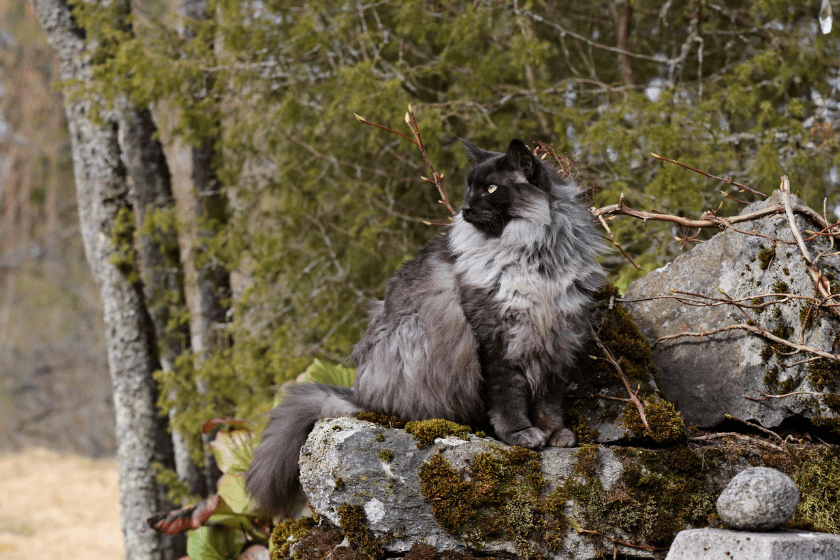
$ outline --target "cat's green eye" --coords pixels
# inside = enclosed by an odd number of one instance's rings
[[[489,193],[493,193],[498,187],[495,185],[490,185],[486,187],[486,192]]]

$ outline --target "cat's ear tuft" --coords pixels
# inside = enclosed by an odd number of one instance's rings
[[[505,155],[506,159],[513,165],[521,170],[527,179],[531,179],[533,175],[535,167],[535,159],[533,155],[526,145],[518,138],[514,138],[510,143],[507,151]]]
[[[460,139],[469,156],[474,164],[479,164],[485,161],[494,155],[496,155],[492,152],[486,151],[471,143],[463,139]]]

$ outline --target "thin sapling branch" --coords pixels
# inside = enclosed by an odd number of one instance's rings
[[[408,110],[405,115],[405,121],[412,133],[413,138],[392,128],[374,123],[355,113],[354,116],[360,123],[376,127],[398,135],[408,140],[419,149],[426,163],[431,171],[431,178],[420,176],[423,181],[431,183],[435,185],[441,198],[438,202],[444,205],[452,217],[456,214],[442,185],[442,177],[436,170],[429,157],[421,136],[418,123],[414,114],[413,107],[409,103]],[[431,222],[423,221],[427,225],[442,225]]]

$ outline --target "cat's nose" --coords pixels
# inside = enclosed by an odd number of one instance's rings
[[[461,212],[463,217],[467,217],[471,214],[473,210],[471,206],[470,206],[466,204],[461,207]]]

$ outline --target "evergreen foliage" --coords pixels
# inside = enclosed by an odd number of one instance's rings
[[[621,192],[629,205],[689,217],[719,206],[720,190],[749,201],[752,195],[651,157],[651,151],[770,193],[784,173],[807,203],[820,208],[825,195],[836,204],[838,141],[835,131],[838,33],[820,34],[816,4],[777,0],[704,2],[598,1],[557,3],[541,0],[459,2],[418,0],[384,3],[209,0],[209,20],[188,22],[194,36],[182,39],[167,17],[135,19],[133,35],[107,27],[109,21],[89,5],[77,12],[81,24],[98,43],[94,84],[85,84],[85,93],[108,98],[121,91],[140,105],[165,103],[176,110],[168,131],[191,142],[219,137],[217,171],[232,205],[229,225],[193,250],[228,267],[240,279],[229,326],[232,343],[196,370],[185,360],[175,372],[159,375],[164,395],[178,395],[181,402],[161,404],[180,410],[174,427],[195,430],[210,416],[253,416],[272,402],[273,388],[299,374],[314,358],[342,362],[367,325],[366,301],[383,295],[384,280],[438,230],[421,223],[447,219],[434,190],[419,178],[427,172],[419,155],[401,138],[357,123],[354,114],[401,131],[404,107],[413,104],[427,148],[456,208],[460,201],[461,185],[469,164],[457,138],[465,138],[482,147],[502,149],[514,135],[535,147],[537,142],[553,143],[558,153],[577,152],[581,177],[596,187],[595,205],[616,203]],[[684,249],[678,226],[621,219],[611,223],[615,239],[646,270],[665,264]],[[616,252],[604,261],[619,288],[640,274]],[[726,198],[721,213],[738,212],[740,205]],[[200,376],[208,390],[198,395],[192,376]]]

